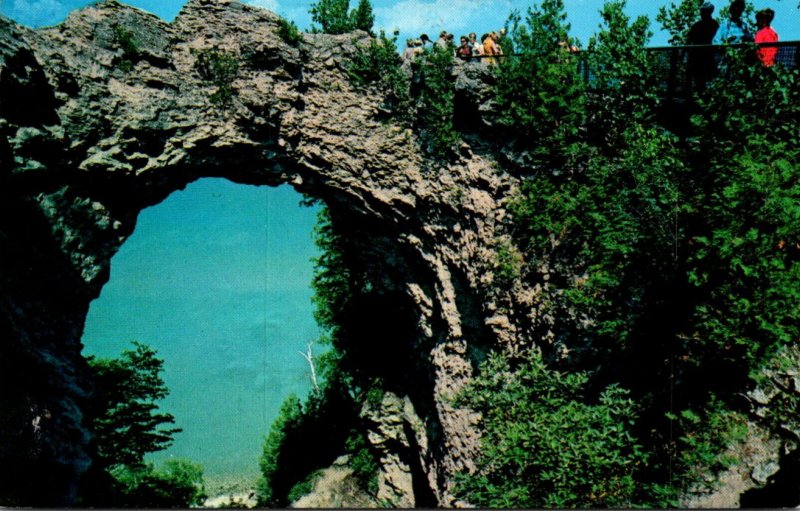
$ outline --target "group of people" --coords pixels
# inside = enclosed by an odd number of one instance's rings
[[[467,60],[475,57],[488,64],[496,64],[496,58],[504,54],[500,42],[506,33],[506,28],[482,35],[479,42],[475,32],[460,37],[460,43],[457,47],[454,42],[454,35],[443,30],[435,42],[431,42],[427,34],[421,34],[418,39],[409,39],[405,42],[407,46],[402,55],[404,61],[409,62],[426,52],[436,47],[453,51],[455,56]]]
[[[686,43],[690,45],[733,44],[749,42],[762,43],[771,43],[778,42],[779,38],[777,33],[771,26],[775,14],[772,9],[766,8],[756,13],[757,32],[753,35],[741,17],[745,9],[745,0],[732,0],[729,9],[729,18],[721,24],[713,18],[714,6],[709,2],[704,2],[700,8],[701,19],[692,26],[688,34]],[[773,46],[758,48],[757,55],[760,61],[767,67],[774,66],[778,48]]]

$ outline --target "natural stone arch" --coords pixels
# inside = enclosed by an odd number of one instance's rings
[[[107,280],[110,258],[133,231],[138,212],[199,177],[217,176],[248,184],[292,184],[297,190],[328,203],[336,225],[345,226],[362,265],[386,276],[382,285],[401,291],[416,309],[418,338],[408,341],[421,350],[418,359],[429,376],[429,408],[420,420],[418,398],[398,395],[407,421],[418,423],[419,437],[405,443],[418,452],[426,481],[441,506],[451,503],[449,491],[453,473],[471,468],[478,440],[471,412],[454,408],[450,400],[473,371],[467,353],[472,342],[502,344],[520,336],[513,311],[534,300],[531,292],[512,297],[493,289],[494,243],[503,232],[504,202],[518,181],[464,145],[456,162],[433,165],[419,152],[414,132],[383,117],[380,94],[355,89],[346,78],[345,61],[360,33],[339,36],[305,35],[298,49],[278,43],[276,15],[229,0],[191,0],[172,24],[112,0],[77,12],[57,27],[31,31],[0,18],[0,186],[4,208],[0,226],[3,248],[0,314],[3,409],[9,411],[0,426],[2,458],[18,460],[3,467],[3,484],[30,484],[19,493],[32,500],[17,503],[60,505],[74,503],[78,481],[90,464],[90,436],[81,422],[81,405],[90,387],[80,353],[80,339],[89,303]],[[237,56],[240,64],[233,101],[223,108],[209,100],[216,87],[199,78],[194,50],[216,47]],[[117,66],[122,54],[115,26],[136,33],[140,46],[129,71]],[[391,487],[393,474],[384,473],[384,484]]]

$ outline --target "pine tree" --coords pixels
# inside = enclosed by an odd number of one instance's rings
[[[370,0],[359,0],[357,8],[351,12],[351,21],[354,29],[362,30],[367,32],[371,35],[375,35],[372,30],[375,18]]]
[[[167,396],[168,390],[160,374],[163,368],[163,361],[157,358],[155,350],[141,343],[134,342],[134,349],[124,351],[119,359],[101,359],[89,356],[88,363],[95,376],[96,389],[90,410],[100,464],[110,469],[121,466],[142,467],[145,454],[165,449],[172,443],[174,434],[182,430],[178,428],[163,429],[162,425],[174,423],[174,417],[167,413],[157,413],[158,406],[155,402]]]

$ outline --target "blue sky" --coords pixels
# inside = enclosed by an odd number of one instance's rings
[[[390,31],[396,28],[401,31],[401,39],[424,32],[433,35],[444,29],[459,35],[471,31],[480,34],[501,27],[512,9],[523,10],[532,3],[527,0],[373,0],[377,27]],[[70,11],[90,3],[86,0],[0,0],[0,13],[28,26],[35,27],[55,24],[63,20]],[[596,30],[599,24],[598,12],[603,0],[565,0],[574,35],[585,45],[589,38]],[[754,0],[756,9],[771,7],[777,12],[773,26],[784,40],[800,40],[800,11],[796,0]],[[302,30],[310,27],[309,6],[315,0],[244,0],[248,3],[272,10],[296,22]],[[665,45],[668,37],[657,28],[654,20],[658,7],[669,0],[628,0],[628,11],[630,15],[647,15],[651,18],[655,34],[652,40],[653,45]],[[129,0],[127,3],[156,14],[169,22],[176,16],[185,0]],[[717,10],[727,4],[727,0],[714,0]],[[351,0],[351,5],[355,5],[356,0]]]

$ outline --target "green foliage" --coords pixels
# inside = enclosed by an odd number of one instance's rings
[[[167,396],[168,390],[161,376],[163,363],[154,349],[135,341],[132,350],[124,350],[118,359],[103,359],[88,357],[87,361],[95,382],[95,389],[88,411],[94,433],[97,456],[94,470],[104,474],[90,491],[96,493],[81,496],[85,501],[107,507],[186,507],[200,505],[206,497],[203,482],[203,470],[201,466],[186,460],[169,460],[158,468],[144,462],[144,455],[165,449],[172,443],[173,435],[181,430],[177,428],[164,429],[164,425],[174,423],[172,414],[159,413],[156,402]]]
[[[134,64],[140,56],[141,52],[140,47],[140,43],[133,32],[119,25],[114,25],[113,30],[114,42],[122,51],[122,56],[115,60],[115,65],[124,72],[130,72],[133,68]]]
[[[369,447],[365,434],[354,431],[347,440],[345,448],[350,454],[350,458],[349,465],[360,487],[370,495],[377,495],[378,489],[378,478],[379,466],[375,454]]]
[[[229,104],[235,93],[232,84],[238,74],[239,64],[237,57],[231,53],[215,47],[199,50],[192,50],[192,53],[196,56],[195,69],[203,80],[210,82],[218,88],[211,96],[210,99],[212,103],[224,105]]]
[[[322,474],[322,470],[316,470],[310,474],[303,480],[292,487],[287,496],[288,503],[295,502],[312,491]]]
[[[410,108],[409,79],[406,73],[401,69],[402,61],[396,50],[396,35],[389,39],[382,30],[376,39],[371,40],[369,44],[358,48],[347,67],[347,73],[352,83],[358,86],[376,85],[384,95],[385,99],[384,107],[399,119],[408,121]]]
[[[272,424],[269,432],[264,442],[262,455],[259,461],[262,478],[258,485],[257,499],[259,506],[281,507],[285,505],[285,501],[276,494],[276,481],[279,476],[279,456],[289,429],[293,427],[299,419],[302,413],[302,407],[298,398],[291,394],[284,401],[280,409],[278,416]]]
[[[165,449],[171,444],[173,435],[181,430],[177,428],[164,429],[163,425],[174,423],[174,417],[167,413],[157,413],[158,407],[156,402],[166,397],[168,391],[160,374],[163,368],[163,361],[157,358],[155,350],[139,342],[133,342],[133,350],[125,350],[119,359],[100,359],[93,357],[87,358],[95,383],[95,390],[89,409],[98,455],[98,461],[103,467],[114,468],[123,466],[142,467],[145,454]]]
[[[293,47],[297,47],[303,40],[302,35],[294,22],[283,18],[279,18],[278,23],[278,35],[284,42]]]
[[[601,31],[590,39],[588,64],[595,74],[596,88],[589,97],[587,104],[589,111],[588,128],[591,140],[609,152],[617,152],[627,146],[625,131],[631,123],[650,124],[655,114],[658,98],[652,60],[645,49],[651,35],[648,18],[641,16],[632,21],[624,12],[626,0],[613,0],[604,4],[601,14],[602,20]]]
[[[635,480],[636,471],[649,460],[631,432],[638,413],[627,391],[613,385],[606,387],[595,401],[586,394],[587,376],[580,373],[562,373],[548,369],[539,356],[532,354],[513,365],[506,356],[494,353],[481,365],[480,373],[462,394],[463,403],[482,413],[484,437],[476,475],[460,477],[457,491],[466,501],[482,507],[505,508],[629,507],[633,503],[645,502],[649,488]]]
[[[676,5],[673,1],[666,6],[660,6],[656,18],[663,30],[670,34],[669,43],[673,45],[682,45],[687,44],[689,32],[692,26],[699,18],[699,9],[705,0],[682,0]]]
[[[496,286],[500,288],[507,288],[513,285],[519,279],[523,262],[521,255],[513,246],[507,243],[500,243],[496,245],[497,261],[494,270]]]
[[[449,48],[434,46],[433,50],[424,54],[421,58],[414,62],[414,84],[412,95],[416,101],[416,123],[427,152],[438,158],[452,157],[461,138],[454,127],[454,78],[452,73],[454,54]]]
[[[674,429],[685,433],[678,438],[673,455],[673,485],[678,488],[687,487],[693,484],[703,484],[709,489],[713,489],[714,481],[709,479],[706,475],[716,473],[735,465],[742,461],[731,455],[725,453],[728,447],[744,441],[750,435],[746,416],[731,410],[715,399],[711,399],[707,406],[698,413],[688,409],[677,415],[670,413],[666,417],[674,423]]]
[[[503,59],[500,64],[495,94],[496,110],[499,115],[498,122],[505,132],[522,142],[526,148],[536,150],[550,145],[567,146],[575,140],[584,115],[584,103],[583,82],[578,72],[577,56],[569,52],[567,48],[575,42],[568,35],[569,28],[562,0],[544,0],[527,11],[524,25],[518,13],[510,17],[511,29],[504,47],[505,51],[519,54],[516,58]]]
[[[362,30],[372,35],[372,30],[375,18],[370,0],[359,0],[357,7],[354,11],[351,12],[351,16],[353,28],[358,30]]]
[[[120,495],[115,503],[115,507],[145,508],[187,508],[201,505],[206,498],[203,480],[203,470],[201,466],[186,460],[178,459],[166,460],[158,469],[149,464],[133,468],[129,467],[120,467],[114,470],[113,474],[116,479]]]
[[[437,47],[414,62],[412,84],[407,73],[402,67],[402,60],[396,49],[396,35],[389,39],[382,30],[378,37],[366,45],[358,48],[347,68],[351,82],[357,86],[377,85],[385,97],[384,109],[401,122],[416,125],[420,132],[420,138],[427,152],[439,158],[446,158],[453,155],[461,138],[454,127],[454,102],[453,51]]]
[[[761,67],[747,50],[729,50],[720,76],[699,99],[691,135],[685,143],[654,125],[653,88],[638,65],[647,31],[645,22],[630,23],[622,14],[622,2],[611,2],[603,11],[608,33],[601,33],[591,44],[601,94],[591,99],[587,144],[577,145],[571,173],[555,172],[552,165],[532,174],[522,187],[523,195],[510,206],[515,219],[513,233],[527,263],[523,277],[540,284],[537,268],[544,263],[551,268],[545,299],[555,319],[552,331],[569,356],[560,362],[565,368],[591,370],[594,388],[616,382],[632,389],[642,411],[634,429],[639,443],[657,455],[635,477],[654,484],[654,499],[668,501],[681,490],[734,462],[724,453],[744,435],[740,393],[753,385],[752,375],[784,347],[800,339],[800,241],[800,188],[797,184],[800,128],[792,119],[800,117],[800,72]],[[788,414],[765,424],[774,429]]]
[[[313,486],[313,474],[320,469],[328,466],[345,451],[346,442],[358,420],[358,407],[340,381],[329,379],[323,383],[321,390],[311,394],[303,404],[295,395],[286,399],[264,442],[260,465],[262,477],[256,489],[259,506],[286,507],[297,497]]]
[[[363,30],[372,35],[372,29],[374,22],[374,16],[372,6],[369,0],[360,0],[355,10],[349,11],[349,0],[321,0],[311,5],[310,11],[312,22],[317,24],[321,27],[313,30],[329,34],[341,34],[350,32],[354,30]]]
[[[350,17],[348,16],[349,0],[321,0],[311,5],[310,11],[312,22],[319,24],[321,28],[321,33],[334,34],[342,34],[352,31],[352,25]]]

